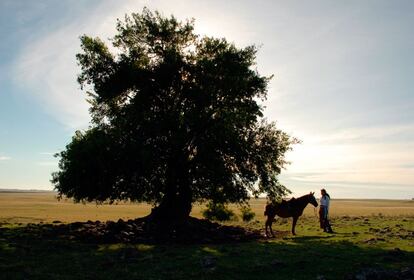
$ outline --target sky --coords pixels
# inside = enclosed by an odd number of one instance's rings
[[[414,1],[383,1],[379,0],[351,1],[171,1],[104,1],[92,0],[28,1],[0,0],[0,188],[37,189],[52,190],[51,172],[58,170],[58,160],[52,155],[63,150],[70,141],[75,130],[87,128],[90,119],[85,94],[75,80],[79,71],[75,56],[80,50],[79,36],[85,34],[107,40],[114,35],[116,20],[134,12],[141,12],[144,6],[168,16],[172,14],[180,20],[195,18],[195,33],[224,38],[242,48],[253,44],[259,46],[256,68],[261,75],[275,75],[269,86],[268,99],[264,102],[266,119],[277,122],[279,128],[302,140],[287,156],[290,162],[279,178],[297,196],[326,188],[333,198],[367,198],[414,199],[414,92],[413,88],[414,66]]]

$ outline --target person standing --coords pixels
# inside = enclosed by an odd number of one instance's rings
[[[319,212],[320,226],[323,230],[324,232],[333,233],[331,226],[329,222],[329,215],[330,197],[328,193],[327,193],[325,189],[321,189],[320,207]]]

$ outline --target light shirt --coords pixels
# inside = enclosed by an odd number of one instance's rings
[[[328,208],[329,208],[329,204],[330,200],[328,196],[326,195],[325,195],[321,197],[320,200],[320,205],[325,207]]]

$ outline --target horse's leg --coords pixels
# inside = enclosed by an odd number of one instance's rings
[[[267,216],[267,219],[265,223],[265,229],[266,237],[270,237],[269,232],[270,230],[271,236],[275,236],[273,234],[272,228],[272,224],[273,218],[271,216]]]
[[[274,217],[268,216],[267,215],[267,219],[265,223],[265,229],[266,237],[269,237],[269,231],[271,235],[273,238],[274,236],[272,228],[272,223],[274,219]]]
[[[265,224],[265,233],[266,237],[269,237],[268,232],[269,221],[269,217],[267,217]]]
[[[295,227],[298,219],[298,217],[293,217],[292,230],[292,234],[295,235],[296,235],[295,231]]]
[[[275,237],[275,233],[274,235],[272,227],[273,222],[273,218],[270,223],[270,228],[269,226],[270,230],[270,234],[273,236],[271,237]]]
[[[273,216],[270,221],[270,230],[272,237],[275,237],[274,233],[272,229],[272,224],[275,218],[275,216]]]

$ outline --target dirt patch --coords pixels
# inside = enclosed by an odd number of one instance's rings
[[[367,239],[361,242],[368,244],[376,244],[378,242],[383,241],[381,242],[387,241],[383,238],[374,237]]]

